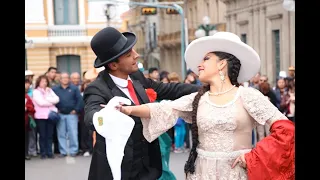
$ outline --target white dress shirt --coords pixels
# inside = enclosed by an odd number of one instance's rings
[[[128,87],[128,80],[132,81],[129,75],[127,80],[120,78],[117,77],[110,74],[109,74],[111,78],[118,88],[126,95],[128,96],[126,97],[129,97],[132,102],[134,102],[131,97],[129,91],[127,87]]]

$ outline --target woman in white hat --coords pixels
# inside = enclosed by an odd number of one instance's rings
[[[254,49],[242,42],[237,35],[227,32],[219,32],[211,36],[200,38],[190,43],[185,52],[186,62],[193,72],[198,73],[200,81],[205,84],[198,92],[184,96],[174,101],[165,101],[137,106],[118,106],[121,112],[130,115],[142,117],[143,133],[146,139],[151,142],[169,129],[175,125],[177,117],[181,117],[186,121],[192,124],[192,131],[193,145],[188,159],[184,169],[188,180],[207,180],[224,179],[228,180],[285,179],[294,179],[294,148],[295,144],[294,137],[294,124],[290,121],[263,95],[258,91],[252,88],[246,88],[238,84],[248,81],[256,75],[260,68],[260,58]],[[270,135],[261,141],[252,149],[251,135],[253,127],[256,123],[264,125],[266,123],[271,124]]]

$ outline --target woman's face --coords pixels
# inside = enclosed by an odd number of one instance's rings
[[[25,83],[25,91],[27,92],[28,91],[30,87],[30,83]]]
[[[284,79],[279,79],[277,83],[277,84],[279,88],[280,89],[286,88],[285,87],[286,84]]]
[[[219,58],[213,53],[209,53],[205,55],[202,62],[198,65],[199,75],[199,80],[202,82],[208,83],[213,80],[217,75],[218,77],[218,71],[219,73],[218,65],[219,67],[222,61],[219,61]]]
[[[169,83],[169,82],[168,78],[164,78],[160,81],[164,83]]]
[[[41,79],[39,85],[39,87],[44,88],[46,88],[48,84],[46,79]]]

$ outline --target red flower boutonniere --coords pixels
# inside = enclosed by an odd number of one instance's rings
[[[148,97],[150,102],[154,102],[157,98],[157,94],[153,89],[149,88],[147,90],[146,88],[146,93]]]

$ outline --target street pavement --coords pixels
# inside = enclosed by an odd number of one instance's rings
[[[74,158],[72,157],[60,158],[41,160],[40,158],[33,158],[29,161],[25,161],[25,180],[87,180],[91,157],[78,156]],[[183,171],[184,165],[187,159],[189,153],[183,153],[179,154],[171,153],[170,160],[170,168],[175,175],[178,180],[184,180],[185,176]]]

